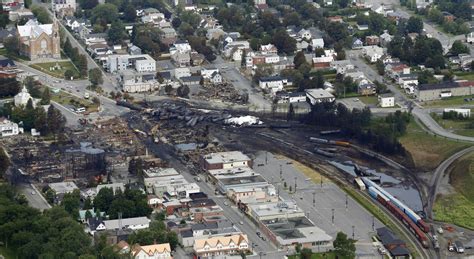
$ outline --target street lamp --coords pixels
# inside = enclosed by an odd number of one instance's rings
[[[297,184],[297,177],[295,176],[294,178],[295,182],[294,187],[295,185],[294,191],[296,194]]]
[[[354,241],[355,232],[354,234],[355,228],[354,224],[352,227],[352,238]]]
[[[282,177],[282,166],[280,163],[279,167],[280,165],[280,180],[284,179]]]
[[[315,205],[315,196],[316,192],[311,193],[313,194],[313,208]]]
[[[334,224],[334,215],[335,209],[332,209],[332,224]]]
[[[372,229],[374,232],[375,228],[375,218],[376,217],[372,216]]]
[[[345,197],[346,195],[345,205],[346,211],[348,208],[348,196],[346,193]]]

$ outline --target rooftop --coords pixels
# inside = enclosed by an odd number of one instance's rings
[[[207,155],[204,156],[204,160],[205,159],[207,163],[211,164],[228,163],[244,161],[250,161],[251,159],[246,155],[239,151],[228,151],[230,152],[225,152],[211,153]]]
[[[316,99],[323,98],[334,98],[334,95],[333,95],[327,91],[323,89],[315,88],[313,89],[306,89],[306,94]]]
[[[173,168],[168,168],[155,167],[148,169],[144,170],[144,176],[149,178],[156,177],[172,176],[179,175],[179,173]]]
[[[251,175],[253,176],[233,177],[223,178],[219,179],[219,182],[223,184],[225,186],[242,185],[253,184],[267,184],[267,182],[262,176],[258,175]]]
[[[213,176],[217,179],[229,178],[233,178],[249,176],[260,175],[257,173],[252,169],[248,167],[237,167],[235,168],[220,169],[208,170],[209,174]]]
[[[269,217],[273,219],[297,217],[300,217],[304,215],[304,211],[296,205],[296,203],[292,201],[281,201],[279,202],[274,202],[262,204],[253,204],[249,205],[250,209],[254,215],[258,218],[264,219],[269,219]]]
[[[74,191],[75,189],[79,189],[75,183],[73,182],[59,182],[57,183],[51,183],[50,182],[49,187],[57,193],[55,194],[61,194],[70,193]]]
[[[332,241],[332,237],[330,236],[324,231],[313,224],[308,218],[304,217],[296,217],[294,218],[288,218],[290,219],[263,221],[263,222],[276,236],[278,243],[282,245],[289,245],[296,242],[301,243],[328,242]]]
[[[149,224],[150,220],[146,217],[137,217],[133,218],[129,218],[110,220],[105,220],[104,223],[106,229],[119,229],[120,227],[127,228],[131,225],[144,225]]]

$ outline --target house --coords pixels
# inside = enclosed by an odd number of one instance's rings
[[[88,213],[92,216],[90,217],[96,217],[105,218],[105,212],[103,212],[97,213],[101,215],[96,215],[96,211],[94,209],[90,209],[88,210],[79,210],[79,218],[78,218],[81,223],[86,224],[88,219],[86,216],[87,212]]]
[[[333,1],[331,0],[324,0],[323,2],[324,6],[332,6],[333,5]]]
[[[201,71],[201,76],[205,79],[210,79],[212,74],[216,72],[217,73],[219,73],[219,69],[218,69],[214,67],[210,67],[208,68],[202,68]]]
[[[347,72],[345,71],[351,70],[355,68],[353,64],[352,64],[350,60],[335,60],[330,63],[330,68],[337,71],[336,72],[337,74],[341,74],[343,75]]]
[[[393,94],[387,93],[389,94],[382,94],[378,95],[378,103],[380,107],[385,108],[390,107],[394,107],[395,105],[395,98]]]
[[[268,44],[266,45],[261,45],[260,48],[260,53],[265,54],[263,55],[268,54],[276,54],[278,53],[278,49],[272,44]]]
[[[13,11],[9,11],[8,14],[9,20],[13,22],[19,21],[25,19],[34,19],[35,17],[31,10],[25,8],[21,8]]]
[[[200,66],[205,60],[205,58],[203,54],[199,53],[196,51],[192,51],[190,52],[190,56],[191,64],[194,66]]]
[[[0,29],[0,43],[3,43],[7,38],[12,37],[16,37],[17,32],[16,27],[10,26],[11,27],[6,26],[8,27],[4,29]]]
[[[218,28],[211,28],[213,29],[208,29],[206,33],[206,38],[209,40],[217,40],[221,38],[225,33],[222,29]]]
[[[289,103],[293,103],[306,102],[306,93],[304,92],[293,92],[289,94],[288,99]]]
[[[237,234],[235,235],[226,236],[222,236],[207,238],[199,239],[195,240],[193,247],[193,251],[196,256],[202,258],[213,258],[219,255],[238,255],[243,252],[244,253],[250,251],[250,247],[247,235],[245,234]]]
[[[315,105],[317,103],[329,102],[333,102],[336,100],[335,99],[334,95],[323,89],[319,89],[315,88],[316,89],[307,89],[305,90],[307,99],[311,105]]]
[[[371,36],[366,36],[365,41],[367,46],[374,45],[378,45],[380,42],[380,40],[378,36],[374,35],[369,35]]]
[[[195,85],[199,85],[201,81],[202,76],[184,76],[186,77],[181,77],[180,80],[184,86],[185,85],[190,86]]]
[[[470,44],[472,44],[474,41],[474,32],[469,32],[471,33],[466,34],[466,42]]]
[[[222,75],[220,73],[216,72],[215,72],[211,75],[210,80],[210,82],[213,84],[218,84],[222,83]]]
[[[12,59],[8,58],[6,58],[0,57],[0,71],[4,71],[14,69],[18,68],[17,67],[15,63]]]
[[[100,43],[107,44],[106,37],[107,39],[107,33],[92,33],[84,34],[86,32],[84,31],[83,35],[82,39],[83,39],[86,45],[96,44]]]
[[[410,68],[409,66],[403,63],[399,62],[394,62],[396,63],[389,63],[385,65],[385,72],[390,78],[395,79],[399,76],[403,74],[410,74],[411,69]]]
[[[398,75],[398,83],[400,86],[401,87],[405,89],[409,87],[410,85],[414,85],[417,86],[418,84],[418,76],[415,74],[400,74],[402,75]]]
[[[384,47],[388,46],[388,44],[392,41],[393,37],[393,36],[388,33],[386,29],[383,34],[380,35],[380,43],[382,47]]]
[[[125,185],[122,183],[111,183],[109,184],[100,184],[96,186],[96,193],[99,193],[100,190],[106,188],[108,188],[112,190],[114,194],[114,196],[119,189],[122,193],[125,191]]]
[[[132,247],[132,258],[143,259],[171,259],[173,258],[171,254],[171,248],[169,243],[165,243],[163,244],[155,244],[151,245],[141,246],[137,244]]]
[[[129,218],[110,220],[100,220],[96,218],[90,218],[88,221],[89,228],[91,233],[95,233],[96,231],[109,230],[114,230],[127,229],[136,230],[145,229],[149,227],[150,220],[145,217],[136,217],[134,218]]]
[[[312,36],[310,31],[305,29],[301,29],[298,33],[297,36],[305,40],[311,40]]]
[[[334,22],[343,23],[343,18],[340,16],[331,16],[327,18],[329,22]]]
[[[319,48],[323,49],[324,47],[324,42],[323,38],[313,38],[311,41],[311,45],[313,48],[314,49]]]
[[[188,67],[185,67],[181,68],[175,68],[174,71],[174,77],[177,79],[179,79],[183,77],[187,77],[191,76],[191,72],[189,68]]]
[[[141,48],[135,45],[131,45],[133,46],[129,47],[128,52],[131,55],[141,55],[142,53],[142,52]]]
[[[357,29],[360,31],[367,31],[369,28],[370,27],[366,24],[357,24]]]
[[[455,16],[448,12],[444,11],[443,10],[442,14],[444,18],[445,22],[453,22],[455,18]]]
[[[179,67],[186,67],[191,65],[191,59],[190,52],[174,52],[171,56],[172,61]]]
[[[365,57],[370,61],[368,62],[374,63],[378,61],[384,54],[384,49],[380,47],[376,46],[364,46],[362,52]]]
[[[370,83],[363,83],[358,85],[358,94],[366,96],[371,95],[377,94],[376,93],[376,86],[374,84]]]
[[[174,28],[170,27],[172,28],[162,28],[160,31],[160,38],[162,43],[169,46],[175,43],[177,38],[177,34]]]
[[[17,123],[12,122],[7,119],[2,117],[1,119],[0,117],[0,135],[1,137],[5,137],[17,135],[21,133],[23,133],[23,128],[20,128]]]
[[[41,58],[53,58],[57,59],[61,58],[60,51],[60,39],[59,26],[57,20],[52,24],[41,24],[36,20],[30,19],[24,26],[18,25],[17,27],[18,37],[20,45],[19,51],[21,55],[27,56],[31,60],[35,60]]]
[[[279,91],[281,91],[287,86],[291,86],[292,82],[286,78],[285,78],[278,76],[273,76],[269,77],[263,77],[259,79],[259,87],[264,90],[270,90],[271,93],[274,94]]]
[[[410,251],[408,250],[406,245],[404,241],[395,236],[395,234],[385,227],[384,227],[377,229],[377,234],[380,239],[380,240],[383,245],[388,251],[390,254],[392,258],[405,258],[410,257]]]
[[[354,38],[352,45],[352,49],[361,49],[363,47],[363,43],[361,39],[356,38],[355,40]]]
[[[76,11],[76,0],[53,0],[52,3],[55,13],[61,17],[69,15],[73,16]]]
[[[155,72],[137,72],[129,70],[123,70],[125,71],[120,71],[119,76],[119,83],[123,91],[131,93],[144,92],[152,91],[159,87],[159,83],[155,76]]]
[[[334,59],[334,56],[330,55],[329,56],[325,56],[317,57],[312,58],[312,62],[313,68],[320,69],[322,69],[329,68],[332,61],[333,63]]]

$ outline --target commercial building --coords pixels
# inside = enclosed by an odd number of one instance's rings
[[[309,102],[311,105],[315,105],[316,103],[329,102],[333,102],[336,100],[335,99],[334,95],[323,89],[307,89],[305,90],[306,94],[307,99],[308,97]]]
[[[297,206],[295,202],[291,201],[282,201],[278,202],[259,204],[251,204],[248,206],[249,210],[248,212],[256,221],[260,222],[266,220],[288,219],[290,218],[305,217],[305,212]]]
[[[301,244],[302,248],[307,248],[312,249],[313,247],[317,247],[323,250],[326,250],[332,246],[332,237],[324,231],[316,226],[306,217],[294,217],[287,219],[283,218],[271,220],[264,220],[259,223],[261,229],[275,245],[282,249],[294,249],[296,244]]]
[[[171,254],[171,248],[169,243],[165,243],[163,244],[156,244],[144,246],[136,245],[133,246],[132,251],[132,258],[143,259],[171,259],[173,258]]]
[[[211,237],[216,237],[230,235],[237,235],[243,233],[230,221],[226,219],[218,221],[214,222],[209,222],[193,224],[188,228],[180,230],[178,237],[181,244],[185,247],[192,247],[195,243],[196,239],[197,240],[205,239]]]
[[[151,56],[147,54],[139,55],[132,55],[127,54],[123,55],[108,55],[107,60],[106,66],[108,71],[112,73],[129,69],[133,69],[138,72],[156,72],[156,62]]]
[[[253,164],[252,160],[246,155],[239,151],[228,151],[230,152],[225,152],[211,153],[202,157],[200,162],[201,166],[204,170],[221,169],[225,169],[239,167],[244,167],[246,166],[251,168]]]
[[[250,176],[234,177],[229,177],[219,178],[217,184],[216,188],[222,193],[226,194],[232,189],[239,187],[253,188],[262,187],[267,187],[269,184],[261,175],[257,174],[255,175]]]
[[[465,96],[474,94],[474,81],[457,81],[455,82],[446,82],[435,84],[429,84],[419,85],[415,91],[415,95],[418,101],[430,101],[445,98],[457,96]]]
[[[76,0],[53,0],[52,3],[54,9],[56,13],[57,14],[62,17],[65,16],[73,16],[76,11]]]
[[[155,77],[155,72],[150,72],[138,73],[134,71],[130,70],[120,71],[120,78],[119,82],[124,92],[128,92],[132,93],[141,92],[152,91],[159,88],[160,84]]]
[[[247,235],[245,234],[235,234],[237,235],[223,236],[213,237],[201,239],[196,240],[193,246],[194,255],[201,258],[212,258],[217,256],[226,255],[238,255],[242,252],[246,253],[246,252],[250,250],[250,247]]]

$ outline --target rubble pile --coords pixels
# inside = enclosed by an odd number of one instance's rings
[[[228,102],[240,104],[246,104],[248,101],[248,95],[244,93],[244,94],[239,93],[239,91],[234,88],[231,84],[225,83],[220,84],[206,84],[202,86],[204,89],[195,95],[195,96],[205,100],[219,100],[224,102]]]

